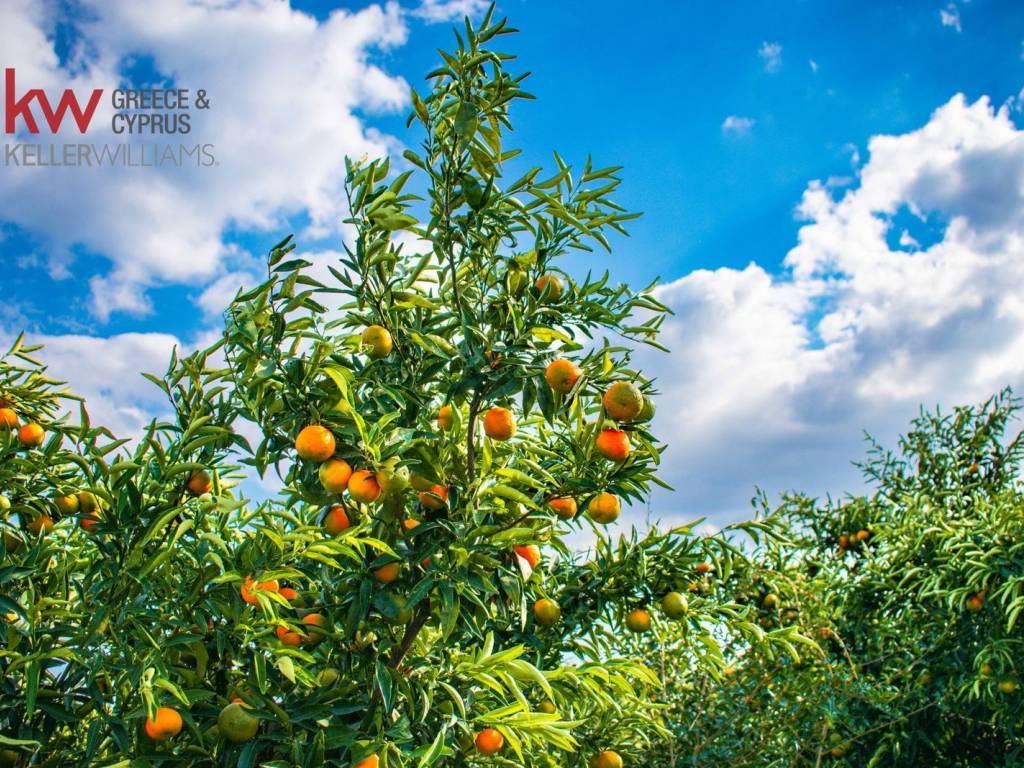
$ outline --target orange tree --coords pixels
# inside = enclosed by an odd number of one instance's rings
[[[148,378],[168,396],[168,414],[127,445],[87,422],[63,428],[38,371],[34,396],[5,362],[2,380],[29,414],[66,440],[18,447],[5,437],[4,491],[20,517],[57,508],[56,494],[90,500],[84,526],[61,520],[47,536],[29,540],[29,523],[5,524],[25,546],[4,549],[5,606],[14,614],[0,662],[6,692],[0,707],[0,738],[8,764],[320,766],[640,764],[640,750],[669,734],[655,698],[663,677],[613,643],[625,630],[641,634],[685,615],[708,650],[692,656],[694,670],[721,666],[715,632],[739,633],[750,645],[791,643],[793,637],[765,635],[730,595],[730,577],[747,559],[726,536],[698,538],[686,528],[611,541],[607,533],[624,504],[647,499],[662,449],[649,429],[655,389],[630,363],[629,346],[653,343],[665,308],[647,291],[611,285],[607,275],[575,277],[558,266],[569,249],[610,248],[607,236],[633,217],[609,199],[618,184],[617,168],[571,170],[558,156],[552,176],[533,169],[507,180],[509,106],[526,95],[490,44],[511,30],[488,14],[476,29],[468,23],[409,118],[425,132],[421,149],[404,153],[411,169],[394,175],[387,160],[348,164],[350,247],[326,273],[310,269],[289,238],[271,250],[266,281],[234,299],[221,340]],[[236,484],[248,473],[277,476],[281,491],[257,504],[242,499]],[[593,558],[572,553],[563,538],[584,525],[599,537]],[[772,525],[754,520],[747,530],[774,536]],[[692,580],[701,598],[679,603]]]
[[[646,765],[818,766],[822,765],[935,766],[1019,765],[1024,756],[1024,705],[1020,690],[1024,638],[1020,624],[1024,562],[1024,504],[1020,484],[1022,439],[1005,433],[1019,405],[1006,391],[980,406],[959,408],[949,415],[922,413],[894,453],[875,446],[863,469],[875,488],[871,495],[824,503],[796,494],[768,516],[788,520],[789,536],[769,541],[752,553],[752,566],[733,589],[738,601],[757,608],[757,622],[770,633],[789,623],[817,641],[820,649],[787,657],[736,641],[725,648],[729,673],[719,686],[702,672],[691,679],[677,678],[659,694],[675,737],[675,753],[661,745],[645,755]],[[689,658],[686,632],[669,636],[668,664]],[[666,647],[649,646],[644,655],[653,665]]]

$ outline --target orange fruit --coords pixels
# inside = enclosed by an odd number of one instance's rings
[[[651,617],[649,611],[642,609],[635,609],[628,614],[626,618],[626,625],[629,630],[635,633],[643,633],[649,631],[651,626]]]
[[[367,351],[368,356],[373,359],[381,359],[387,357],[393,349],[393,340],[389,331],[382,326],[376,324],[367,327],[363,332],[361,336],[361,342],[363,346],[368,348]]]
[[[81,529],[89,533],[93,532],[100,522],[100,517],[97,509],[88,514],[82,513],[79,518],[79,524]]]
[[[534,604],[533,611],[536,622],[543,627],[549,627],[554,625],[560,620],[561,614],[560,608],[557,603],[549,599],[543,598],[537,600]]]
[[[354,764],[352,768],[379,768],[379,758],[375,755],[371,755],[355,764]]]
[[[355,501],[365,503],[371,503],[377,500],[381,494],[381,488],[373,472],[368,470],[357,470],[352,474],[348,484],[348,491],[350,495]]]
[[[531,568],[536,568],[541,559],[540,549],[537,545],[531,544],[529,545],[522,545],[514,546],[514,552],[525,560],[529,564]]]
[[[322,463],[318,471],[319,480],[323,488],[330,493],[341,494],[347,487],[353,472],[348,462],[342,459],[330,459]]]
[[[10,408],[4,407],[0,409],[0,427],[10,430],[16,429],[19,423],[17,413]]]
[[[245,602],[252,604],[258,604],[258,599],[256,594],[258,591],[275,592],[279,592],[279,585],[277,581],[273,580],[255,583],[251,576],[247,576],[240,589],[241,596]]]
[[[630,382],[624,382],[620,381],[612,384],[606,391],[602,400],[605,410],[609,417],[617,421],[632,421],[640,414],[644,404],[644,399],[640,389]]]
[[[328,535],[334,536],[350,527],[350,522],[345,508],[341,505],[334,505],[329,509],[324,518],[323,523],[323,528]]]
[[[231,742],[238,743],[248,741],[255,737],[259,727],[259,720],[248,713],[243,705],[239,703],[231,703],[222,709],[217,719],[218,732]]]
[[[446,505],[449,494],[446,487],[439,485],[434,485],[425,491],[421,491],[418,495],[419,500],[422,505],[428,509],[435,510],[442,510]]]
[[[621,509],[621,505],[617,497],[610,493],[606,492],[602,492],[593,498],[588,505],[587,514],[593,521],[602,525],[607,525],[615,521],[619,516]]]
[[[486,728],[476,735],[475,742],[477,751],[486,756],[490,756],[496,754],[503,748],[504,742],[504,738],[500,732],[493,728]]]
[[[310,461],[323,462],[332,457],[335,452],[336,445],[334,435],[326,428],[319,425],[308,425],[301,430],[295,440],[295,448],[300,458]]]
[[[608,750],[600,753],[597,758],[594,764],[596,768],[623,768],[623,761],[620,755],[613,751]]]
[[[212,487],[212,481],[209,474],[205,471],[200,470],[192,473],[187,483],[187,489],[192,496],[199,497],[211,491]]]
[[[327,618],[321,614],[317,613],[310,613],[303,617],[302,622],[306,627],[307,636],[306,641],[309,644],[315,644],[321,641],[327,635],[328,622]]]
[[[535,283],[535,287],[542,297],[546,294],[547,301],[556,302],[561,298],[563,291],[563,284],[560,278],[552,274],[546,274],[539,276]]]
[[[40,514],[30,520],[27,527],[34,536],[39,536],[41,532],[45,535],[51,532],[54,527],[54,521],[48,515]]]
[[[537,709],[541,712],[547,714],[555,714],[557,710],[555,705],[551,700],[546,700],[540,703],[539,702]]]
[[[844,549],[848,547],[850,543],[850,536],[847,534],[841,534],[838,538],[838,544],[840,549]]]
[[[662,611],[671,619],[679,619],[685,616],[688,612],[688,601],[686,597],[679,592],[671,591],[666,594],[663,598],[661,604]]]
[[[454,413],[452,405],[444,405],[439,410],[437,418],[438,425],[442,430],[446,431],[452,428],[454,421]]]
[[[545,379],[551,390],[562,394],[566,394],[571,391],[582,375],[581,370],[571,361],[564,359],[555,359],[549,363],[545,371]]]
[[[548,502],[548,506],[553,510],[559,519],[564,520],[571,520],[577,515],[577,504],[574,498],[570,497],[560,497],[552,499]]]
[[[79,508],[79,499],[77,495],[73,494],[59,495],[54,497],[54,503],[58,510],[62,515],[69,516],[75,514]]]
[[[86,491],[82,491],[77,494],[79,510],[84,514],[91,514],[99,509],[99,505],[95,495],[93,493]]]
[[[856,534],[857,541],[864,542],[871,538],[871,532],[866,529],[860,529]]]
[[[412,518],[407,518],[402,521],[402,527],[406,532],[410,532],[421,524],[419,520]]]
[[[290,587],[282,587],[279,591],[280,596],[289,601],[292,602],[298,599],[299,595],[298,591]]]
[[[45,432],[39,424],[33,422],[29,422],[21,426],[18,432],[18,440],[26,447],[37,447],[41,446],[45,438]]]
[[[647,422],[653,420],[655,413],[655,406],[653,400],[648,396],[644,396],[644,404],[640,412],[636,418],[637,421]]]
[[[276,635],[283,645],[294,647],[298,647],[303,642],[303,637],[300,633],[293,631],[282,625],[278,625],[275,630]]]
[[[147,717],[144,728],[147,736],[154,741],[163,741],[174,737],[181,731],[183,724],[182,716],[174,709],[169,707],[161,707],[156,710],[155,720]]]
[[[778,607],[780,601],[779,596],[773,593],[769,593],[765,595],[762,601],[762,606],[769,609],[773,609]]]
[[[374,578],[381,583],[388,584],[394,582],[398,577],[400,573],[400,563],[396,562],[390,562],[378,568],[373,571]]]
[[[515,420],[513,414],[508,409],[500,407],[492,407],[484,415],[483,421],[485,434],[492,439],[499,441],[505,441],[509,439],[514,435],[516,428]]]
[[[1018,682],[1012,678],[1005,678],[998,683],[998,690],[1005,695],[1011,695],[1017,692],[1019,688]]]
[[[595,449],[605,458],[612,461],[622,461],[630,454],[630,443],[628,434],[623,431],[615,429],[603,429],[596,438]]]
[[[972,613],[978,613],[983,610],[984,604],[984,598],[979,594],[974,594],[966,602],[966,609]]]
[[[697,573],[702,574],[707,574],[712,572],[714,568],[712,564],[706,562],[696,563],[695,569]]]

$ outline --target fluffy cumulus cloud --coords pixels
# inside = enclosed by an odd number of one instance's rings
[[[665,341],[674,354],[644,353],[643,366],[658,375],[662,394],[657,424],[661,434],[672,436],[664,473],[679,493],[661,496],[655,506],[666,518],[710,515],[719,523],[746,516],[753,487],[760,486],[773,494],[793,487],[818,494],[858,489],[859,474],[850,462],[863,456],[865,428],[890,444],[922,403],[928,406],[978,401],[1007,385],[1024,385],[1024,165],[1024,132],[1016,129],[1006,108],[995,110],[985,98],[971,104],[959,95],[936,111],[924,127],[903,135],[874,137],[856,185],[838,190],[817,182],[808,185],[797,211],[804,223],[779,275],[754,262],[743,269],[698,270],[660,288],[660,297],[677,312],[667,325]]]
[[[144,315],[149,309],[147,287],[168,284],[207,284],[238,267],[239,254],[226,243],[226,232],[268,230],[282,225],[286,217],[300,214],[308,220],[308,237],[336,236],[344,211],[344,156],[383,155],[395,142],[365,125],[360,113],[403,109],[409,86],[372,63],[373,53],[405,42],[407,30],[398,4],[370,5],[358,11],[336,10],[322,22],[277,0],[224,3],[217,0],[164,0],[158,6],[126,0],[79,0],[74,19],[63,18],[60,4],[13,0],[5,4],[0,39],[6,65],[16,67],[19,94],[32,87],[47,89],[52,99],[69,86],[84,98],[91,89],[104,88],[104,95],[86,138],[93,143],[122,143],[126,137],[111,132],[111,89],[128,84],[128,74],[141,68],[155,70],[158,83],[129,83],[134,86],[170,83],[193,92],[204,88],[212,102],[209,111],[193,110],[191,134],[135,138],[134,142],[211,143],[217,166],[206,168],[6,168],[0,188],[0,216],[39,240],[55,278],[72,274],[77,253],[95,254],[110,267],[92,278],[92,307],[100,319],[118,310]],[[54,47],[59,26],[73,24],[72,49],[61,59]],[[61,140],[82,140],[67,119]]]
[[[431,23],[459,20],[467,16],[474,17],[484,12],[490,4],[490,0],[423,0],[413,13]]]

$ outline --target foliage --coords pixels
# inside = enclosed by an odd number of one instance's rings
[[[792,496],[767,517],[785,519],[789,536],[756,549],[748,583],[736,586],[739,599],[758,607],[765,628],[790,625],[819,642],[820,651],[799,650],[799,658],[774,657],[740,639],[726,647],[733,672],[723,686],[705,673],[684,679],[668,676],[661,700],[669,707],[673,744],[648,753],[644,765],[816,766],[820,765],[937,766],[1018,765],[1024,755],[1023,710],[1019,688],[1023,636],[1020,621],[1024,559],[1024,498],[1020,484],[1022,439],[1005,433],[1019,405],[1007,391],[979,406],[959,408],[949,415],[922,413],[894,454],[874,444],[863,472],[876,487],[871,495],[821,503],[804,496]],[[649,661],[686,659],[693,638],[682,630],[645,649]]]
[[[0,709],[0,739],[7,762],[47,765],[130,765],[348,766],[374,755],[383,766],[476,764],[583,765],[600,750],[636,751],[666,736],[651,694],[660,684],[657,674],[616,645],[624,613],[689,580],[697,563],[711,557],[725,569],[744,568],[745,557],[722,536],[704,540],[684,530],[613,542],[584,512],[599,493],[639,502],[648,497],[663,449],[634,405],[651,402],[655,388],[629,361],[632,344],[653,344],[665,309],[651,291],[612,285],[608,275],[577,278],[558,268],[568,249],[604,248],[633,216],[612,201],[619,168],[571,167],[556,156],[552,175],[533,169],[509,183],[503,170],[516,151],[504,147],[511,103],[528,95],[504,68],[510,57],[488,47],[512,30],[489,13],[477,28],[468,23],[409,118],[425,132],[421,150],[404,154],[411,170],[393,174],[388,160],[349,162],[347,183],[353,238],[341,262],[317,271],[288,238],[269,252],[267,281],[235,297],[222,339],[148,378],[167,395],[169,415],[129,444],[90,424],[84,407],[78,425],[57,418],[59,392],[21,346],[11,353],[29,367],[2,362],[2,390],[22,418],[38,419],[52,436],[40,450],[27,447],[5,432],[1,481],[14,506],[3,527],[24,545],[6,547],[0,572],[10,619],[0,665],[6,691]],[[695,602],[690,615],[697,624],[746,626],[745,611],[717,587]],[[259,504],[237,492],[243,476],[278,475],[282,492]],[[55,494],[93,494],[98,522],[55,512]],[[584,525],[593,526],[601,542],[592,560],[572,555],[562,537]],[[319,472],[330,454],[356,470],[345,493],[328,490]],[[574,361],[580,376],[565,387],[546,381],[547,365],[556,358]],[[616,381],[633,383],[625,391],[619,421],[611,420],[601,398]],[[504,750],[485,758],[472,736],[489,726],[502,734]],[[632,449],[624,461],[601,458],[603,430],[613,428],[617,451],[627,436]],[[58,520],[53,531],[31,536],[26,522],[44,510]],[[564,520],[547,504],[554,498],[574,498],[580,512]],[[558,601],[560,621],[534,618],[537,600]],[[539,563],[521,555],[514,547],[544,547]],[[327,512],[346,522],[333,534],[324,530]],[[417,169],[425,195],[404,191]],[[315,462],[296,457],[296,440],[308,456],[330,443]],[[701,669],[721,663],[711,651],[695,660]],[[448,426],[435,417],[448,406]]]

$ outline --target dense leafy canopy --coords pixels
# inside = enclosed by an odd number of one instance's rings
[[[1013,405],[1006,397],[947,419],[921,417],[899,458],[881,452],[868,466],[879,492],[833,505],[796,496],[714,536],[695,536],[692,525],[612,536],[621,505],[647,502],[664,448],[651,428],[656,386],[629,362],[637,345],[654,345],[665,308],[653,293],[560,268],[569,249],[605,248],[634,216],[612,201],[620,169],[566,165],[505,175],[521,161],[505,144],[511,104],[528,96],[493,45],[512,30],[489,13],[477,27],[466,24],[409,116],[424,138],[397,173],[386,159],[348,162],[350,237],[344,258],[324,268],[303,258],[290,237],[270,250],[266,281],[238,295],[226,311],[223,337],[150,379],[167,397],[167,415],[128,442],[93,424],[21,338],[0,361],[0,606],[6,617],[0,660],[0,765],[449,766],[494,764],[540,766],[690,765],[975,764],[1020,756],[1021,706],[1016,691],[1022,561],[1019,444],[1000,439]],[[247,500],[239,485],[258,476],[281,487],[270,499]],[[583,525],[594,529],[597,544],[585,554],[571,550],[565,538]]]

